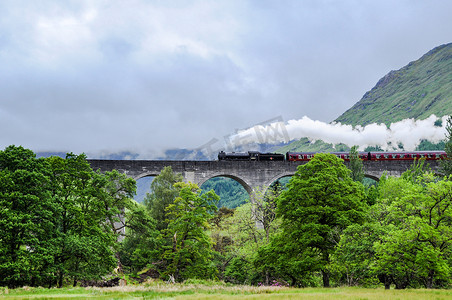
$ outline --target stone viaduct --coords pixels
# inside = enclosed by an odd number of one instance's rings
[[[152,160],[88,160],[91,166],[94,170],[109,171],[115,169],[137,180],[143,177],[150,176],[157,176],[164,167],[171,166],[174,172],[180,173],[183,175],[185,182],[192,182],[200,186],[209,179],[216,177],[226,177],[231,178],[239,182],[249,194],[258,187],[268,188],[273,182],[281,178],[294,175],[299,165],[307,162],[277,161],[174,161]],[[392,176],[399,176],[411,166],[414,162],[408,160],[404,161],[364,161],[365,176],[377,180],[381,177],[384,172]],[[438,161],[428,161],[433,171],[438,169]]]

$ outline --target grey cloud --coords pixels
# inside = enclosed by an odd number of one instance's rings
[[[280,115],[286,120],[298,119],[305,115],[326,122],[333,120],[352,105],[384,75],[392,69],[399,68],[440,44],[449,42],[452,23],[448,14],[452,5],[445,1],[420,2],[406,1],[278,1],[184,1],[168,3],[136,0],[131,2],[114,1],[102,2],[43,1],[39,6],[12,1],[0,3],[0,129],[0,149],[12,144],[22,144],[35,150],[46,150],[83,152],[133,150],[157,152],[167,148],[195,148],[214,138],[220,139],[238,128],[245,128]]]

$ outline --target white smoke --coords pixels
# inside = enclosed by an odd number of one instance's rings
[[[291,120],[284,124],[283,122],[277,122],[266,125],[258,125],[238,132],[230,138],[231,143],[236,146],[241,146],[253,143],[274,143],[287,142],[305,137],[312,141],[319,140],[335,145],[342,143],[350,147],[356,145],[362,150],[369,146],[378,146],[385,150],[398,149],[399,144],[403,145],[405,151],[413,151],[419,145],[422,140],[427,140],[433,143],[437,143],[445,139],[446,130],[447,116],[442,117],[442,126],[435,126],[435,123],[439,118],[432,114],[429,118],[422,120],[407,119],[393,123],[388,127],[384,124],[370,124],[363,127],[359,126],[344,125],[340,123],[325,123],[320,121],[312,120],[306,116],[298,120]]]

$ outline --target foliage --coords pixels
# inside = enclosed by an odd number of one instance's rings
[[[213,190],[220,198],[217,204],[218,208],[224,207],[231,208],[235,208],[245,203],[249,200],[249,195],[240,183],[233,179],[224,177],[215,177],[217,178],[212,178],[203,183],[201,187],[203,191],[208,191]]]
[[[351,286],[373,286],[377,285],[379,281],[375,272],[376,257],[374,245],[384,234],[384,228],[377,222],[367,222],[363,224],[353,224],[346,228],[342,234],[336,250],[332,258],[332,272],[337,283],[341,285],[345,284]]]
[[[41,285],[52,286],[56,284],[60,287],[69,279],[75,283],[79,280],[99,278],[112,270],[117,265],[113,255],[118,236],[118,216],[130,202],[129,198],[134,191],[134,181],[114,172],[105,174],[95,173],[91,168],[84,155],[67,154],[66,158],[54,157],[37,159],[32,151],[21,147],[10,146],[0,153],[0,250],[0,284],[12,287],[24,285]]]
[[[442,170],[444,174],[444,175],[448,176],[452,175],[452,115],[450,115],[447,120],[446,131],[446,140],[445,144],[444,149],[447,155],[447,158],[442,161],[441,164]]]
[[[216,270],[211,261],[213,256],[212,241],[205,231],[209,226],[209,220],[213,217],[213,213],[217,210],[216,205],[219,197],[212,191],[201,194],[200,188],[196,185],[192,183],[177,182],[174,187],[179,191],[179,196],[165,209],[169,218],[168,226],[165,232],[167,238],[172,240],[172,245],[164,253],[163,258],[168,262],[165,276],[173,276],[176,281],[181,281],[190,278],[208,279],[216,277]]]
[[[365,189],[361,183],[352,180],[350,170],[334,155],[318,154],[308,163],[300,166],[283,192],[277,184],[266,191],[257,188],[251,196],[251,201],[234,209],[224,207],[217,209],[218,197],[213,191],[203,192],[195,184],[179,182],[169,186],[177,176],[169,169],[160,178],[148,207],[131,201],[135,188],[135,181],[116,171],[96,174],[90,167],[84,155],[67,154],[65,159],[57,157],[37,159],[32,151],[9,145],[0,155],[0,285],[12,288],[27,285],[62,286],[82,280],[99,278],[115,269],[142,275],[147,271],[162,278],[193,285],[204,285],[217,278],[235,284],[311,286],[345,285],[373,286],[383,283],[387,289],[393,284],[398,289],[409,287],[439,288],[450,287],[452,271],[452,180],[436,178],[424,160],[417,161],[399,178],[383,176],[378,184]],[[165,225],[160,228],[151,213],[165,217]],[[164,212],[156,212],[159,205]]]
[[[450,259],[452,235],[451,226],[452,218],[450,204],[451,200],[452,182],[445,180],[439,180],[421,161],[416,163],[399,178],[383,176],[376,191],[376,202],[371,208],[367,216],[367,222],[362,225],[354,225],[347,228],[343,233],[336,252],[333,257],[335,274],[339,282],[351,285],[371,285],[378,281],[382,282],[388,289],[392,283],[398,289],[423,286],[427,288],[446,287],[450,285],[451,263]]]
[[[384,216],[383,221],[388,231],[379,242],[375,244],[377,259],[377,270],[387,274],[398,288],[403,288],[421,283],[428,289],[449,281],[451,270],[449,255],[451,250],[452,232],[452,210],[450,206],[452,185],[451,181],[436,181],[432,173],[425,173],[422,177],[418,177],[415,182],[404,178],[389,178],[381,185],[382,192],[380,202],[380,209]]]
[[[110,211],[116,215],[117,209],[107,204],[109,200],[105,192],[106,188],[105,178],[92,170],[84,154],[80,155],[68,154],[65,159],[58,157],[47,158],[50,164],[53,200],[57,206],[57,210],[54,216],[54,223],[57,229],[52,237],[54,250],[54,267],[57,275],[58,287],[62,287],[65,276],[70,276],[73,280],[97,278],[111,270],[116,265],[112,249],[117,238],[115,230],[107,225],[106,221],[113,216]]]
[[[363,202],[364,190],[361,184],[353,181],[350,176],[350,172],[339,158],[330,154],[318,154],[305,165],[300,165],[296,173],[292,178],[286,191],[284,191],[279,199],[277,211],[282,219],[282,227],[283,231],[280,237],[284,242],[283,256],[285,261],[292,263],[296,269],[307,270],[311,272],[320,271],[322,274],[324,287],[329,287],[329,272],[330,256],[334,251],[342,230],[352,224],[362,222],[367,205]]]
[[[125,216],[127,226],[124,239],[120,246],[119,252],[120,260],[124,267],[125,271],[135,273],[149,266],[158,269],[158,266],[155,265],[160,259],[162,244],[163,242],[161,234],[156,228],[156,222],[150,215],[148,211],[143,204],[136,203],[127,209]]]
[[[104,182],[101,184],[105,187],[100,191],[104,192],[100,198],[101,202],[106,213],[107,222],[106,226],[116,234],[118,239],[120,238],[126,226],[125,220],[123,216],[126,210],[135,207],[135,202],[132,200],[136,190],[136,183],[134,179],[130,178],[125,174],[121,174],[116,170],[105,172],[101,178]]]
[[[420,144],[416,147],[416,151],[440,151],[444,150],[445,145],[444,141],[441,141],[437,143],[434,143],[427,140],[421,140]],[[440,121],[442,120],[440,119],[439,119]]]
[[[168,218],[165,212],[166,207],[171,204],[178,195],[179,191],[173,186],[178,182],[182,182],[183,178],[181,174],[174,173],[171,167],[165,167],[160,173],[157,177],[155,177],[151,184],[151,192],[147,194],[144,200],[144,203],[149,211],[150,211],[150,215],[156,222],[157,229],[160,230],[166,229],[168,224]]]
[[[268,244],[269,240],[271,231],[274,231],[276,215],[276,198],[280,195],[282,191],[281,185],[278,182],[267,189],[261,188],[255,188],[252,193],[251,198],[251,211],[254,222],[257,223],[256,226],[262,226],[265,233],[266,241]]]
[[[33,152],[22,147],[10,146],[0,153],[0,278],[0,285],[7,285],[11,288],[35,282],[51,280],[52,267],[54,260],[52,253],[52,244],[49,236],[57,229],[53,217],[57,208],[53,202],[50,192],[49,167],[45,159],[36,159]]]
[[[363,181],[364,177],[364,170],[363,163],[360,157],[359,156],[358,150],[358,146],[354,146],[350,149],[350,153],[349,155],[350,159],[350,163],[351,177],[354,181],[361,182]]]
[[[263,230],[256,226],[256,221],[253,217],[251,203],[247,203],[235,209],[234,214],[227,221],[223,234],[230,242],[224,254],[223,262],[224,276],[224,281],[240,284],[249,284],[253,282],[257,273],[253,265],[253,261],[256,255],[256,251],[264,242],[265,234]]]

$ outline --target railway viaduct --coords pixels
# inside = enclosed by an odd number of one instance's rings
[[[231,178],[239,182],[249,194],[257,187],[268,188],[273,182],[281,178],[294,175],[299,165],[307,162],[279,161],[175,161],[153,160],[88,160],[93,170],[108,171],[115,169],[136,180],[148,176],[157,176],[162,171],[164,167],[171,166],[174,172],[183,174],[185,182],[192,182],[200,186],[209,179],[217,177],[226,177]],[[365,176],[377,180],[386,172],[390,176],[399,176],[410,167],[414,163],[411,161],[364,161]],[[433,171],[438,170],[439,166],[438,161],[428,161]]]

